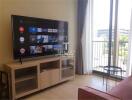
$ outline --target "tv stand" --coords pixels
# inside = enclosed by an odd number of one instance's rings
[[[22,64],[18,63],[14,63],[8,64],[5,65],[5,69],[8,73],[9,79],[9,87],[10,100],[14,100],[30,94],[49,87],[62,82],[69,80],[74,79],[75,73],[75,60],[74,56],[60,56],[56,57],[46,58],[45,59],[29,61],[23,62]]]
[[[22,57],[20,55],[19,61],[22,65]]]

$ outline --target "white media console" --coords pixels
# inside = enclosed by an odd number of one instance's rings
[[[57,57],[47,58],[39,60],[27,61],[23,62],[22,64],[20,63],[15,63],[7,64],[5,65],[5,69],[8,74],[9,80],[9,88],[10,100],[14,100],[19,98],[30,94],[38,91],[49,87],[59,83],[63,82],[67,80],[74,79],[75,75],[75,57],[73,56],[59,56]]]

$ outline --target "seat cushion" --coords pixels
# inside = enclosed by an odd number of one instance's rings
[[[107,92],[115,96],[119,97],[123,100],[132,100],[132,76],[131,76],[127,78],[122,81],[116,86],[111,89],[111,91]]]
[[[82,87],[84,88],[79,88],[78,91],[78,100],[121,100],[121,99],[108,93],[100,91],[101,90],[97,90],[93,88],[89,87]]]

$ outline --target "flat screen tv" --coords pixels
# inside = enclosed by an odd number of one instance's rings
[[[55,55],[59,55],[57,54],[63,53],[68,51],[68,48],[66,47],[65,46],[66,43],[68,43],[68,22],[64,21],[55,20],[45,19],[30,17],[14,15],[12,15],[11,18],[12,24],[13,42],[13,53],[14,59],[24,58],[28,58],[42,56]]]

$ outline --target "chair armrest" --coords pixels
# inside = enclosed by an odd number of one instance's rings
[[[105,92],[100,91],[90,87],[85,87],[83,88],[79,88],[78,91],[78,100],[121,100],[121,99],[110,94]]]

